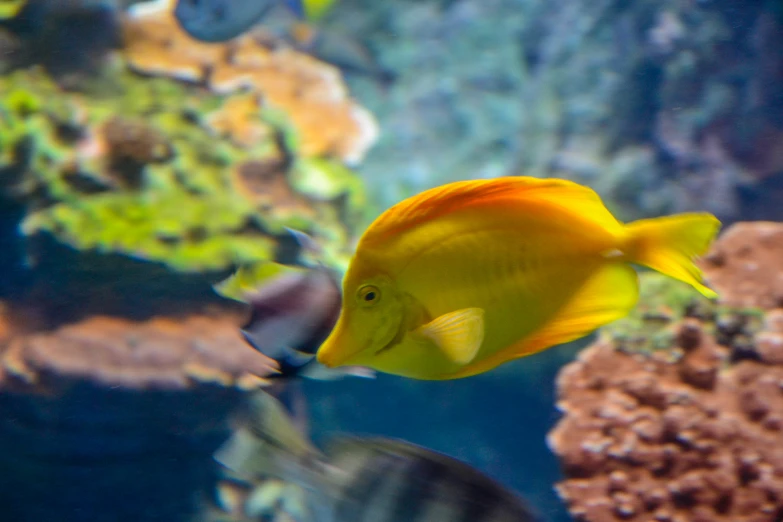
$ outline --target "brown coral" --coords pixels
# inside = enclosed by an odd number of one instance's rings
[[[143,181],[143,169],[146,164],[164,162],[170,160],[175,153],[163,134],[153,127],[143,121],[115,116],[102,125],[100,135],[100,146],[105,150],[108,160],[107,171],[113,174],[117,181],[125,188],[139,188]]]
[[[559,406],[566,415],[549,435],[549,444],[562,460],[567,478],[557,489],[577,520],[593,522],[614,521],[693,521],[772,522],[783,514],[783,452],[779,446],[783,430],[783,403],[780,385],[783,380],[783,366],[771,367],[762,362],[744,361],[725,372],[718,371],[727,361],[727,349],[718,345],[695,319],[680,325],[680,333],[699,342],[677,362],[662,358],[620,353],[606,340],[584,351],[576,362],[565,369],[558,378]],[[783,330],[764,332],[777,338],[774,358],[783,357]]]
[[[131,67],[142,73],[166,76],[204,84],[214,92],[229,93],[244,89],[261,94],[265,107],[283,111],[298,132],[300,151],[304,156],[332,156],[353,164],[360,161],[377,136],[377,127],[372,115],[349,98],[338,69],[260,35],[245,35],[224,44],[212,44],[195,41],[180,28],[174,19],[170,0],[143,3],[126,18],[124,31],[125,55]],[[236,110],[238,119],[246,118],[246,110]],[[240,122],[236,127],[247,127]]]
[[[255,381],[274,372],[274,362],[250,348],[239,333],[240,320],[224,316],[213,317],[201,314],[177,319],[158,317],[143,322],[110,317],[94,316],[74,324],[67,324],[50,331],[19,333],[8,332],[0,347],[0,387],[49,387],[73,381],[86,381],[103,386],[122,386],[127,389],[161,388],[166,389],[189,389],[201,383],[215,383],[227,387],[238,386]]]
[[[738,307],[758,307],[767,309],[775,307],[783,307],[783,223],[767,222],[736,223],[723,233],[710,252],[700,263],[709,284],[719,292],[721,304]]]
[[[646,354],[621,352],[609,337],[580,353],[579,359],[562,370],[557,383],[562,419],[550,433],[548,443],[561,460],[566,478],[557,488],[576,520],[587,522],[629,521],[634,522],[774,522],[783,518],[783,451],[779,442],[783,436],[783,310],[768,298],[769,285],[743,283],[752,272],[776,277],[783,267],[771,253],[777,247],[768,240],[773,224],[739,224],[718,243],[712,253],[726,251],[726,262],[710,281],[725,294],[726,301],[743,305],[769,303],[763,326],[751,334],[746,321],[720,320],[714,326],[706,319],[686,318],[678,324],[671,350]],[[742,263],[756,263],[755,269],[745,273]],[[736,257],[741,244],[748,248],[744,256]],[[742,300],[730,291],[741,289]],[[742,317],[743,312],[737,311],[727,317]]]
[[[269,211],[273,210],[278,217],[282,218],[299,216],[314,217],[315,213],[309,200],[295,191],[291,185],[282,162],[275,160],[253,160],[244,163],[236,168],[233,178],[235,189],[249,200],[254,202],[257,207],[263,211]]]
[[[98,316],[41,331],[40,321],[24,320],[3,308],[0,337],[0,469],[14,471],[0,476],[0,497],[4,520],[28,522],[66,518],[70,521],[114,520],[118,522],[189,521],[200,507],[198,499],[214,486],[215,468],[212,453],[229,434],[231,417],[242,403],[247,390],[264,384],[263,377],[273,371],[273,363],[245,344],[238,331],[240,317],[224,311],[215,315],[197,313],[179,318],[157,318],[141,321]]]

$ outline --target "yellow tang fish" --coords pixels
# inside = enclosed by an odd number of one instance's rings
[[[362,235],[343,282],[343,303],[337,324],[316,355],[325,366],[357,365],[417,379],[454,379],[485,372],[501,364],[583,336],[631,311],[638,299],[638,278],[630,263],[642,264],[689,284],[708,297],[717,295],[701,283],[701,273],[692,260],[706,251],[721,224],[711,213],[689,213],[622,224],[611,214],[593,190],[566,180],[507,177],[495,179],[457,182],[434,188],[401,202],[384,212]]]

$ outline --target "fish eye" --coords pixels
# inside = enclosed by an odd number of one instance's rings
[[[216,2],[211,8],[211,12],[215,19],[221,20],[226,18],[226,9],[227,7],[224,2]]]
[[[365,285],[358,290],[357,296],[361,304],[368,305],[372,305],[376,303],[380,300],[380,291],[378,287],[371,285]]]

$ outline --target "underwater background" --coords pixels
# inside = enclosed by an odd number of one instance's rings
[[[308,520],[297,513],[296,496],[273,479],[244,482],[229,476],[211,456],[235,429],[246,397],[273,381],[275,362],[254,350],[240,334],[249,314],[240,294],[221,284],[240,267],[251,273],[273,262],[288,264],[299,251],[288,230],[305,231],[318,246],[317,262],[344,272],[361,233],[381,211],[426,189],[451,181],[521,175],[564,178],[594,188],[621,222],[688,211],[710,211],[724,223],[721,236],[699,265],[720,296],[716,303],[650,272],[642,272],[642,299],[633,314],[580,341],[560,346],[467,379],[429,382],[379,374],[373,379],[318,380],[294,377],[280,385],[308,404],[297,416],[316,446],[338,433],[399,438],[459,458],[520,494],[541,521],[783,521],[783,514],[783,292],[783,1],[772,0],[337,0],[312,16],[284,2],[266,1],[254,24],[233,27],[224,41],[206,41],[176,13],[176,0],[0,0],[0,471],[0,520],[19,522]],[[230,13],[257,2],[216,2]]]

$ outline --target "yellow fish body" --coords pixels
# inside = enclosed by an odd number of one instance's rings
[[[484,372],[510,360],[582,337],[599,327],[627,314],[638,300],[638,279],[630,263],[645,265],[687,283],[711,298],[716,294],[703,285],[693,258],[704,253],[721,225],[712,214],[694,213],[639,221],[624,225],[614,218],[593,190],[566,180],[508,177],[499,179],[456,182],[432,189],[399,203],[382,214],[361,237],[343,283],[343,301],[339,321],[316,355],[325,366],[357,365],[417,379],[455,379]]]

